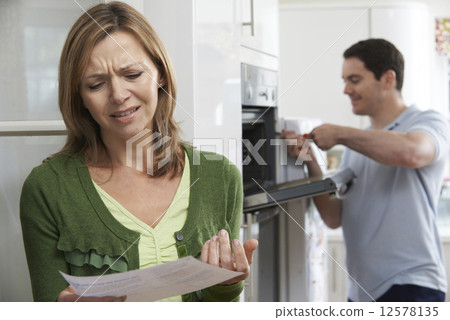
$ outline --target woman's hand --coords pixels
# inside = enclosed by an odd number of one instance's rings
[[[60,293],[57,300],[59,302],[123,302],[126,300],[126,296],[118,297],[109,296],[99,297],[85,297],[77,295],[73,287],[69,285],[67,288],[60,292]]]
[[[220,284],[232,284],[243,280],[247,278],[250,272],[250,266],[252,262],[253,253],[256,249],[258,245],[258,241],[255,239],[250,239],[245,242],[243,246],[238,239],[233,239],[232,244],[233,250],[231,250],[229,236],[227,230],[221,230],[218,236],[216,235],[207,241],[205,243],[202,248],[200,260],[203,262],[226,269],[239,272],[243,272],[243,274]]]

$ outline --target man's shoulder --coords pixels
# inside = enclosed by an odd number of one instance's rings
[[[447,122],[442,114],[437,111],[432,109],[428,109],[422,110],[415,106],[410,106],[412,107],[409,107],[410,114],[409,118],[418,121],[425,121],[429,119],[435,119],[443,122]]]
[[[433,131],[448,132],[450,128],[449,122],[447,118],[436,110],[429,109],[423,110],[419,109],[416,107],[410,107],[408,116],[404,119],[403,123],[403,127],[406,129],[427,128]]]

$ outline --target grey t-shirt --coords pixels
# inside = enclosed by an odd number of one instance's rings
[[[406,133],[419,131],[427,133],[434,141],[436,148],[436,155],[434,161],[428,165],[418,169],[383,165],[361,154],[347,148],[340,166],[352,168],[356,176],[352,186],[341,198],[343,202],[342,225],[346,247],[348,272],[353,279],[349,279],[349,298],[354,301],[370,301],[379,297],[395,284],[413,284],[439,290],[446,292],[446,280],[441,243],[436,225],[438,199],[449,154],[450,138],[449,123],[439,113],[430,110],[422,111],[411,105],[398,118],[383,129]]]

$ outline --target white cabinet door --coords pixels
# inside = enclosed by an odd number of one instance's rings
[[[0,301],[32,301],[31,286],[23,245],[21,228],[19,216],[19,201],[23,183],[32,168],[38,165],[47,157],[61,148],[65,140],[65,136],[0,136],[0,167],[4,169],[0,171],[0,254],[2,262],[0,264]]]
[[[0,53],[0,169],[0,233],[0,301],[31,301],[32,297],[30,280],[24,251],[19,214],[19,200],[23,182],[33,167],[38,165],[47,157],[61,148],[65,140],[65,127],[60,115],[57,99],[58,63],[63,44],[70,28],[83,11],[99,1],[95,0],[68,1],[50,0],[29,0],[25,1],[4,0],[0,2],[0,42],[2,46]]]
[[[238,1],[220,0],[211,1],[207,0],[167,0],[163,1],[153,0],[144,2],[144,14],[158,33],[165,45],[173,61],[177,81],[178,91],[177,106],[175,110],[175,119],[180,122],[183,139],[204,150],[212,151],[223,154],[240,166],[242,155],[240,144],[242,125],[241,120],[239,34],[240,28],[239,19],[236,18]],[[170,16],[161,14],[161,12],[171,12]]]
[[[242,126],[240,66],[239,55],[239,25],[235,19],[235,14],[238,8],[236,1],[222,0],[196,0],[195,47],[196,52],[195,63],[196,78],[195,118],[198,125],[195,126],[195,145],[204,150],[216,152],[223,154],[240,167],[242,157],[241,144]],[[218,145],[212,140],[217,139]]]
[[[279,52],[279,43],[278,39],[279,35],[278,22],[278,0],[241,0],[242,10],[242,22],[241,45],[248,48],[274,56],[278,58]]]
[[[338,302],[347,301],[347,291],[348,283],[347,285],[348,278],[346,268],[345,260],[346,254],[344,241],[342,235],[330,235],[328,238],[328,247],[327,249],[329,254],[328,263],[328,301],[333,302]]]
[[[344,85],[341,77],[342,73],[343,52],[352,44],[362,39],[367,39],[369,32],[369,17],[367,11],[363,8],[330,8],[325,7],[315,8],[284,6],[280,6],[280,84],[279,109],[280,117],[299,117],[320,118],[323,122],[362,128],[361,118],[353,115],[349,98],[343,94]]]

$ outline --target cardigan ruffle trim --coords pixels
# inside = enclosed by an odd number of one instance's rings
[[[94,267],[99,269],[105,266],[114,271],[119,272],[124,272],[128,271],[128,267],[126,261],[122,256],[116,257],[111,257],[107,255],[100,255],[93,249],[88,252],[83,252],[77,249],[73,251],[69,252],[65,251],[64,253],[66,261],[71,264],[78,267],[82,267],[84,265],[90,265]]]

